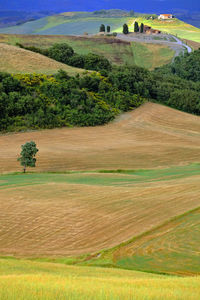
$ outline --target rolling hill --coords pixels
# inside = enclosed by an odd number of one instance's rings
[[[0,225],[2,237],[0,241],[0,254],[5,255],[44,257],[63,257],[96,252],[103,249],[116,246],[157,227],[175,217],[197,208],[199,204],[200,191],[199,186],[200,165],[194,163],[199,161],[200,135],[200,118],[156,104],[148,103],[134,111],[123,115],[111,124],[105,126],[89,128],[68,128],[2,135],[0,137],[1,154],[0,164],[2,173],[21,171],[17,159],[21,144],[29,140],[35,140],[39,149],[36,171],[48,173],[19,174],[1,175],[0,180]],[[109,255],[108,259],[103,257],[103,264],[112,265],[113,263]],[[155,271],[163,270],[162,263]],[[126,171],[116,169],[130,169]],[[67,172],[74,169],[76,172]],[[91,258],[86,260],[90,263]]]
[[[198,42],[200,42],[200,29],[193,26],[182,21],[178,19],[168,20],[170,21],[152,20],[147,19],[149,15],[141,14],[136,13],[134,17],[130,17],[128,13],[123,11],[119,11],[119,13],[111,13],[116,10],[109,10],[102,14],[101,11],[93,12],[68,12],[59,14],[52,16],[46,17],[32,22],[28,22],[24,24],[17,26],[0,29],[0,33],[19,34],[30,34],[53,35],[83,35],[85,31],[90,34],[94,34],[99,32],[100,24],[111,25],[111,31],[122,32],[122,27],[124,23],[128,23],[130,27],[130,31],[134,31],[134,21],[142,22],[146,25],[149,25],[156,29],[175,35],[179,37]]]
[[[135,43],[121,40],[116,38],[110,37],[98,37],[98,36],[91,38],[86,37],[68,36],[59,36],[53,35],[49,36],[43,35],[12,35],[0,34],[0,42],[9,44],[14,45],[19,42],[25,46],[33,46],[43,48],[47,48],[51,46],[56,43],[66,43],[72,47],[76,53],[81,54],[95,53],[99,55],[102,55],[108,59],[111,63],[119,65],[127,64],[133,66],[131,65],[136,65],[147,68],[151,70],[155,68],[171,62],[174,56],[174,51],[166,45],[152,44],[141,43],[139,42]]]
[[[182,21],[177,19],[167,20],[163,21],[155,19],[156,20],[148,20],[145,18],[138,17],[137,20],[138,23],[143,23],[150,26],[155,29],[158,29],[164,32],[177,36],[182,39],[185,39],[190,40],[196,42],[200,42],[200,29],[193,26]],[[134,24],[135,20],[134,20],[130,22],[129,21],[130,30],[133,31],[134,29]]]
[[[36,73],[53,74],[57,72],[61,69],[65,70],[70,75],[82,74],[85,70],[72,67],[65,64],[60,63],[42,55],[29,51],[10,45],[4,43],[0,43],[0,58],[1,56],[0,65],[0,72],[21,73]]]
[[[66,128],[13,134],[0,136],[1,157],[0,158],[0,172],[13,172],[21,170],[16,158],[22,144],[28,140],[35,140],[39,147],[40,151],[38,157],[38,162],[37,171],[56,171],[79,170],[114,169],[128,169],[164,167],[172,165],[186,164],[199,161],[200,133],[200,117],[185,113],[160,105],[152,103],[147,103],[132,112],[123,115],[114,122],[104,126],[79,128]],[[53,145],[50,141],[54,141]]]
[[[115,13],[104,14],[100,14],[93,12],[69,12],[63,13],[56,15],[43,18],[17,26],[0,29],[0,33],[28,34],[32,34],[53,35],[51,34],[60,35],[70,35],[81,35],[85,32],[92,34],[99,32],[99,27],[102,22],[106,23],[107,25],[111,25],[113,31],[122,26],[131,19],[129,14],[120,11],[119,15]]]

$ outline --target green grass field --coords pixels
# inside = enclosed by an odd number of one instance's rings
[[[197,42],[200,42],[200,29],[195,27],[180,20],[176,19],[169,20],[165,21],[157,20],[158,19],[152,20],[147,20],[144,18],[139,17],[141,18],[137,18],[137,20],[139,24],[143,22],[146,25],[148,25],[155,29],[158,29],[165,33],[169,33],[176,36],[176,34],[179,38],[186,39]],[[130,22],[129,21],[130,30],[133,31],[134,29],[134,24],[135,20],[134,20]],[[116,31],[120,31],[121,29],[120,28]]]
[[[167,64],[171,62],[173,57],[174,57],[174,51],[168,47],[156,44],[138,43],[131,43],[133,51],[134,57],[134,63],[139,66],[142,67],[152,70],[156,68],[157,67]]]
[[[133,186],[139,183],[151,182],[168,181],[176,179],[188,178],[188,177],[200,174],[200,164],[192,164],[190,165],[167,168],[163,169],[135,170],[112,170],[88,171],[73,171],[65,173],[30,173],[26,174],[20,173],[5,175],[0,175],[0,190],[6,188],[12,188],[18,186],[22,186],[42,184],[46,184],[50,182],[59,183],[82,184],[88,185],[113,186]],[[110,176],[105,176],[108,174]]]
[[[102,17],[96,16],[92,13],[86,13],[74,13],[74,16],[69,15],[65,14],[60,14],[53,16],[47,17],[34,21],[30,22],[17,26],[5,28],[0,29],[0,33],[24,34],[28,34],[57,35],[81,35],[85,32],[91,34],[98,33],[100,25],[103,23],[111,26],[112,31],[114,31],[118,28],[123,26],[124,23],[130,22],[131,18],[129,17],[105,17],[107,16]]]
[[[199,277],[188,278],[168,277],[139,272],[111,269],[67,266],[50,263],[33,262],[26,260],[4,259],[0,259],[0,299],[5,300],[22,300],[26,299],[33,300],[61,300],[65,299],[72,300],[128,300],[182,300],[197,300],[200,292],[200,281]]]

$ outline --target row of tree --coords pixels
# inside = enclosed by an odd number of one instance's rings
[[[138,22],[135,22],[134,25],[134,32],[137,33],[137,32],[144,33],[144,25],[142,22],[140,26],[139,26]],[[123,34],[128,34],[129,32],[129,28],[127,24],[124,24],[123,27]]]
[[[101,24],[99,30],[99,32],[105,32],[110,33],[111,29],[110,25],[107,25],[106,28],[104,24]]]

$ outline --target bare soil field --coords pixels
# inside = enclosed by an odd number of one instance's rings
[[[36,169],[31,170],[39,172],[49,171],[86,170],[109,169],[141,169],[156,168],[177,165],[182,165],[194,162],[199,162],[200,144],[200,117],[185,113],[160,105],[151,103],[147,103],[134,111],[122,115],[112,123],[104,126],[79,128],[67,128],[21,133],[0,135],[0,173],[22,171],[17,158],[19,156],[21,144],[34,139],[39,149]]]

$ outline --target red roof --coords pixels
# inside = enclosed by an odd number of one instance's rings
[[[167,16],[172,16],[172,14],[162,14],[160,15]]]

